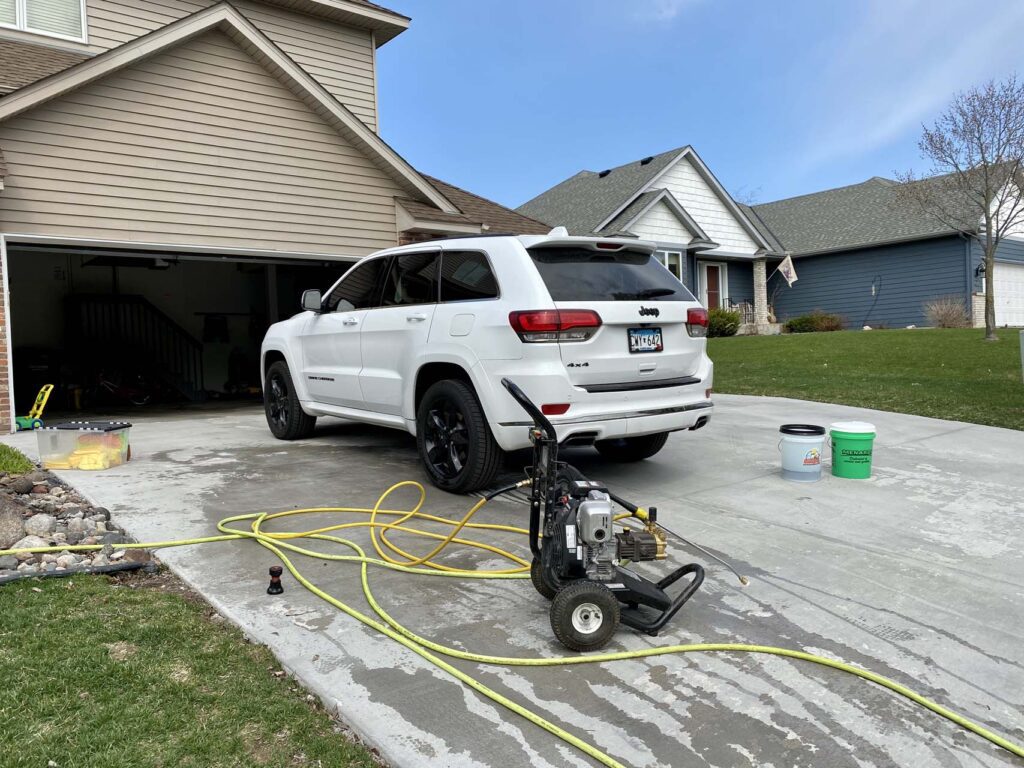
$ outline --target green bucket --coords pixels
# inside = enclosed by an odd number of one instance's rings
[[[851,421],[833,423],[830,428],[832,455],[832,476],[849,479],[868,479],[871,474],[873,447],[873,442],[876,436],[875,426],[866,422]]]

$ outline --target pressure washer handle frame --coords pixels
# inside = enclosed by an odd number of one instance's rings
[[[501,383],[509,393],[534,421],[535,426],[539,429],[544,431],[549,439],[557,441],[557,434],[552,424],[541,411],[528,397],[519,386],[506,377],[501,379]]]
[[[531,553],[539,559],[541,552],[540,542],[542,517],[550,500],[551,490],[557,471],[557,435],[553,426],[540,410],[516,384],[507,378],[502,378],[501,383],[515,400],[533,420],[535,429],[531,437],[533,445],[533,465],[531,469],[531,489],[529,531],[529,541]]]

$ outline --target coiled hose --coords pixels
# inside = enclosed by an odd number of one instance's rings
[[[488,579],[529,579],[530,562],[511,552],[480,541],[459,537],[463,531],[502,531],[528,536],[528,531],[518,526],[470,522],[489,499],[482,498],[458,521],[421,512],[427,494],[420,483],[405,480],[388,488],[371,508],[347,507],[307,508],[274,513],[251,513],[224,518],[217,525],[221,535],[208,537],[137,544],[116,544],[113,548],[159,548],[251,539],[275,554],[296,580],[313,594],[366,625],[397,642],[496,703],[534,723],[604,765],[613,768],[624,768],[622,763],[583,740],[487,686],[446,661],[446,657],[490,665],[513,666],[553,666],[598,663],[680,653],[713,652],[769,654],[809,662],[835,669],[874,683],[904,697],[1023,759],[1024,748],[890,679],[853,665],[797,650],[770,646],[725,643],[670,645],[631,651],[544,658],[503,657],[469,652],[445,646],[418,635],[392,618],[376,599],[369,584],[369,565],[425,576]],[[291,561],[285,551],[325,560],[360,564],[362,592],[378,618],[364,614],[314,585]],[[484,550],[509,560],[511,567],[486,570],[460,570],[435,561],[441,551],[453,544]],[[340,513],[365,515],[369,518],[298,532],[270,532],[262,529],[270,521],[314,513]],[[386,536],[392,530],[419,536],[438,542],[425,555],[415,556],[398,546]],[[401,488],[416,488],[420,495],[415,505],[407,511],[382,509],[387,498]],[[368,556],[359,544],[330,534],[338,530],[367,527],[377,557]],[[348,547],[356,554],[340,555],[313,551],[290,542],[299,539],[321,540]],[[0,555],[65,551],[88,551],[102,549],[102,545],[78,545],[0,551]],[[411,526],[414,519],[450,526],[447,535]],[[248,531],[232,525],[248,521]]]

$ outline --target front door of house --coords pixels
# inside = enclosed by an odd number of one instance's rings
[[[712,309],[724,308],[727,301],[727,278],[726,265],[718,263],[701,262],[699,266],[701,300],[705,307]]]

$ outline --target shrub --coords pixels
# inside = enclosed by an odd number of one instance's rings
[[[827,313],[821,310],[816,310],[812,313],[787,320],[784,326],[785,332],[792,333],[826,332],[842,330],[844,325],[843,320],[839,315]]]
[[[708,337],[723,337],[732,336],[737,333],[741,323],[741,314],[737,311],[732,311],[718,308],[714,308],[709,311],[708,324]]]
[[[964,300],[957,296],[943,296],[924,302],[924,312],[931,326],[939,328],[970,328],[971,322]]]

